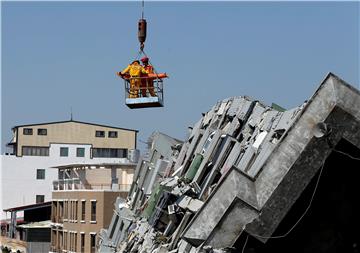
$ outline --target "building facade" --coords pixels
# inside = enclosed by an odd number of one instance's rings
[[[126,161],[129,156],[133,157],[136,146],[137,130],[127,129],[82,122],[70,120],[71,121],[54,122],[38,124],[14,126],[13,130],[13,137],[11,141],[8,145],[14,149],[10,154],[2,155],[1,160],[2,164],[1,183],[1,215],[0,219],[4,221],[9,219],[2,210],[18,206],[27,205],[51,200],[52,182],[57,179],[57,171],[49,168],[54,166],[61,165],[79,163],[120,163]],[[22,213],[17,213],[20,217]]]
[[[51,252],[74,252],[83,253],[87,252],[95,253],[96,251],[99,232],[102,228],[108,228],[113,214],[113,207],[117,197],[126,197],[133,179],[134,172],[136,164],[125,161],[121,163],[86,164],[76,164],[57,167],[58,171],[58,180],[55,180],[53,184],[54,189],[52,193],[52,211]]]

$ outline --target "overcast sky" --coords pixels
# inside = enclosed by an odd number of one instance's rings
[[[2,104],[2,148],[11,138],[11,128],[16,125],[69,120],[71,106],[75,120],[140,130],[138,139],[145,142],[153,131],[159,131],[183,140],[187,133],[187,127],[193,124],[218,101],[231,96],[247,95],[270,105],[272,101],[286,108],[296,107],[310,97],[328,72],[333,72],[352,85],[359,87],[359,2],[159,2],[145,1],[145,17],[148,22],[148,34],[145,49],[158,72],[167,72],[170,77],[165,83],[165,108],[130,110],[124,105],[124,84],[114,73],[123,69],[138,53],[137,24],[141,14],[141,2],[1,2],[2,15]]]

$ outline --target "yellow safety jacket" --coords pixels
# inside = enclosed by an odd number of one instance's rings
[[[142,73],[143,74],[146,74],[146,72],[144,68],[140,65],[136,64],[131,64],[120,73],[124,74],[129,73],[130,76],[133,77],[140,77]]]

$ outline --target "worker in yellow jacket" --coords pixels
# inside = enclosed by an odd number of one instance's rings
[[[137,98],[139,95],[139,91],[141,84],[141,76],[145,75],[147,73],[143,67],[144,66],[141,66],[139,61],[137,60],[135,60],[126,68],[118,74],[121,76],[128,74],[130,75],[130,85],[129,98]]]

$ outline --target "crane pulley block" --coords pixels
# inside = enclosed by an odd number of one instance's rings
[[[140,19],[138,23],[138,41],[139,39],[141,49],[143,49],[144,44],[146,39],[146,35],[147,23],[145,19]]]

